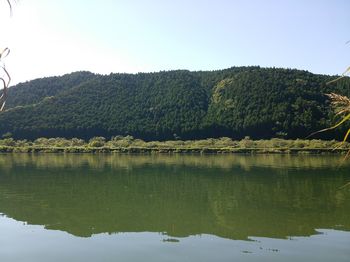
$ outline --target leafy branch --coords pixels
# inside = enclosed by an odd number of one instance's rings
[[[328,82],[327,84],[330,84],[336,82],[345,77],[350,73],[350,67],[348,67],[346,71],[339,77],[333,80]]]
[[[315,132],[306,137],[308,138],[319,133],[335,129],[347,121],[350,120],[350,100],[347,96],[343,96],[335,93],[331,93],[327,94],[324,94],[329,97],[332,105],[337,116],[338,115],[344,115],[342,119],[336,124],[328,128],[323,129]],[[328,82],[327,81],[327,85],[333,84],[346,77],[350,74],[350,67],[348,67],[341,76],[335,79]],[[343,143],[346,141],[350,134],[350,128],[349,128],[346,133],[343,139]],[[346,44],[350,44],[350,40],[345,43]],[[350,154],[349,150],[348,155]]]
[[[6,103],[7,93],[9,85],[10,85],[11,79],[10,75],[6,68],[4,64],[1,64],[4,58],[8,56],[10,52],[10,50],[9,48],[5,48],[1,51],[0,52],[0,70],[2,71],[2,75],[4,76],[0,76],[0,82],[2,85],[2,89],[0,99],[0,111],[3,111],[4,108]],[[7,3],[9,7],[12,16],[12,1],[10,0],[6,0]]]
[[[3,71],[4,75],[5,76],[0,77],[0,81],[2,84],[2,93],[0,97],[0,111],[3,111],[6,101],[7,95],[7,91],[11,81],[11,79],[10,75],[4,65],[0,65],[0,69]],[[9,55],[10,51],[10,49],[8,48],[4,48],[0,53],[0,62],[7,56]]]

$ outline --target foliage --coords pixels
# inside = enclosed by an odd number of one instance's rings
[[[350,117],[350,99],[346,96],[337,94],[333,92],[325,95],[329,97],[329,98],[334,111],[336,116],[340,116],[341,118],[336,124],[326,128],[322,129],[311,134],[307,137],[310,137],[323,132],[333,130],[339,127],[349,121]],[[335,79],[328,82],[327,84],[337,83],[340,80],[346,77],[346,75],[350,73],[350,66],[341,76]],[[346,133],[343,139],[343,142],[347,141],[348,136],[349,138],[350,132],[350,127],[346,132]],[[348,157],[350,154],[350,150],[347,155]]]
[[[60,77],[43,78],[20,84],[9,89],[8,109],[0,114],[0,135],[11,132],[15,139],[35,139],[39,137],[59,137],[89,139],[95,136],[111,137],[128,135],[148,141],[153,140],[181,140],[223,137],[239,139],[249,136],[253,139],[280,137],[288,139],[303,138],[315,130],[326,128],[335,116],[328,101],[328,97],[322,94],[333,91],[343,95],[349,95],[348,85],[349,78],[340,79],[332,89],[323,83],[331,80],[331,76],[317,75],[305,71],[285,69],[250,67],[235,67],[223,70],[193,72],[182,70],[153,73],[97,75],[87,72],[78,72]],[[339,138],[344,129],[329,134],[323,133],[314,138]],[[115,139],[112,143],[117,144],[122,142]]]
[[[56,95],[94,78],[96,76],[90,72],[82,71],[64,75],[60,77],[48,77],[34,80],[16,85],[8,90],[7,108],[13,108],[17,106],[21,106],[32,105],[40,102],[41,101],[48,101]]]
[[[117,136],[107,141],[104,137],[93,137],[87,142],[83,140],[75,138],[70,139],[62,138],[38,138],[33,141],[23,140],[16,140],[12,138],[6,138],[0,139],[0,152],[70,152],[74,153],[101,152],[141,153],[320,153],[324,152],[333,153],[345,153],[350,147],[350,143],[343,143],[335,140],[327,141],[314,139],[312,140],[288,140],[276,138],[268,140],[253,140],[248,137],[238,141],[227,137],[218,138],[216,139],[212,138],[200,140],[188,140],[152,141],[148,142],[128,136],[125,137]]]
[[[0,50],[0,73],[1,71],[0,79],[0,83],[2,86],[2,91],[0,94],[0,111],[3,111],[6,102],[8,89],[9,85],[10,85],[11,79],[10,75],[5,67],[6,66],[2,64],[3,57],[4,59],[10,52],[11,51],[7,48]]]
[[[9,55],[10,51],[11,50],[7,47],[1,50],[0,48],[0,73],[1,71],[0,78],[0,83],[2,86],[2,90],[0,94],[0,111],[3,111],[6,103],[7,97],[8,88],[9,88],[11,80],[11,77],[4,64],[3,63],[3,59]],[[6,0],[7,3],[12,14],[12,1],[10,0]]]
[[[89,144],[87,144],[91,147],[103,147],[105,144],[105,140],[107,140],[103,137],[93,137],[95,138],[91,138],[89,141]]]

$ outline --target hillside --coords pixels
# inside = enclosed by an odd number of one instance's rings
[[[44,99],[44,98],[54,96],[63,91],[71,88],[85,82],[90,80],[96,76],[89,72],[76,72],[70,74],[64,75],[60,77],[48,77],[34,80],[19,84],[9,89],[9,95],[6,104],[6,109],[12,108],[17,106],[21,106],[33,104],[37,103]]]
[[[147,140],[158,140],[179,138],[184,139],[192,139],[227,136],[234,138],[249,136],[256,139],[276,137],[293,138],[303,138],[312,132],[331,125],[335,120],[324,92],[335,92],[349,96],[350,82],[348,78],[328,87],[325,83],[333,77],[322,75],[316,75],[305,71],[286,69],[251,67],[235,67],[226,70],[192,72],[183,70],[152,73],[97,75],[87,72],[78,72],[67,75],[34,80],[10,88],[7,110],[0,114],[0,135],[10,131],[15,138],[60,137],[77,137],[86,139],[95,136],[130,135]],[[334,138],[335,133],[321,134],[322,138]],[[339,130],[338,135],[343,133]]]

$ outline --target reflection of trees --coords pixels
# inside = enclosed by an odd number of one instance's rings
[[[314,234],[316,228],[333,228],[337,225],[343,225],[343,229],[350,230],[350,192],[346,190],[338,191],[347,176],[345,168],[338,170],[336,176],[328,169],[320,167],[321,160],[300,160],[307,167],[285,168],[258,167],[259,162],[254,162],[251,157],[237,156],[208,157],[192,156],[177,157],[155,156],[132,156],[90,155],[21,155],[14,157],[7,155],[0,158],[3,162],[6,158],[8,164],[0,167],[0,212],[16,219],[34,224],[44,225],[48,228],[62,230],[78,236],[89,236],[94,233],[137,232],[144,231],[165,232],[173,236],[185,236],[205,233],[233,239],[246,239],[250,236],[283,237],[294,235],[307,235]],[[277,158],[278,167],[285,161]],[[316,169],[309,168],[311,162]],[[245,165],[240,165],[244,158]]]
[[[164,165],[187,166],[202,168],[216,168],[223,169],[240,168],[248,171],[255,167],[263,167],[268,168],[270,167],[283,169],[288,168],[298,169],[299,168],[308,168],[315,169],[329,167],[335,168],[339,166],[341,159],[335,155],[322,156],[318,155],[297,156],[293,155],[265,155],[267,154],[249,156],[237,154],[219,155],[168,155],[164,154],[146,155],[134,155],[112,154],[106,154],[14,154],[0,155],[0,165],[4,168],[11,168],[15,165],[30,166],[41,168],[55,167],[59,168],[68,167],[79,167],[86,166],[92,168],[125,168],[130,169],[150,165]],[[346,168],[350,163],[345,162],[341,167]]]

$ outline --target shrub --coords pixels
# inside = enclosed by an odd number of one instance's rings
[[[93,137],[95,138],[91,138],[89,141],[89,146],[92,147],[103,147],[105,145],[106,141],[107,140],[103,137]]]

